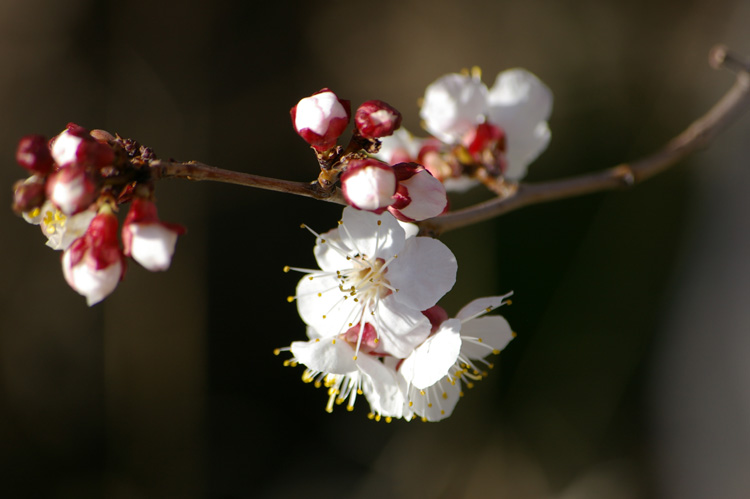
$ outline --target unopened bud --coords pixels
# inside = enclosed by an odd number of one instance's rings
[[[377,212],[381,212],[394,201],[392,197],[396,193],[397,182],[395,173],[391,167],[379,161],[372,159],[352,160],[345,171],[341,176],[341,182],[343,194],[347,202],[352,206],[358,209]]]
[[[361,136],[367,138],[379,138],[392,135],[396,129],[400,127],[402,119],[401,113],[390,105],[380,100],[372,100],[364,103],[358,108],[355,114],[355,124]]]
[[[52,157],[61,168],[74,163],[84,166],[101,167],[111,165],[115,159],[114,151],[108,143],[107,132],[97,130],[97,137],[92,136],[86,129],[73,123],[69,123],[67,129],[51,140],[50,145]]]
[[[54,163],[49,148],[48,143],[46,138],[40,135],[29,135],[22,138],[19,142],[16,155],[17,162],[23,167],[35,174],[45,175],[51,171]]]
[[[343,132],[348,124],[351,114],[349,101],[340,99],[329,89],[325,88],[311,96],[303,99],[290,111],[293,124],[298,134],[315,149],[319,151],[325,151],[334,147],[338,138]]]
[[[89,207],[95,200],[97,196],[97,188],[95,183],[86,171],[84,167],[76,164],[71,165],[61,169],[50,176],[46,185],[46,190],[47,198],[51,201],[66,215],[72,215],[81,211]]]
[[[163,222],[158,219],[156,205],[151,201],[140,198],[134,198],[130,209],[123,225],[122,236],[125,255],[131,257],[145,268],[151,271],[163,271],[169,268],[178,236],[185,233],[185,229],[180,225]]]

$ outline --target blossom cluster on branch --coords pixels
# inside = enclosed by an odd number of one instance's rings
[[[360,394],[369,402],[371,418],[437,421],[450,415],[464,389],[485,376],[492,365],[486,357],[501,350],[514,336],[506,320],[499,316],[479,317],[507,303],[509,294],[475,299],[451,318],[437,303],[455,284],[458,266],[454,254],[439,240],[418,235],[417,223],[449,212],[448,189],[464,189],[481,181],[492,188],[517,180],[549,141],[548,119],[552,100],[550,91],[532,74],[520,69],[501,73],[491,89],[482,84],[478,72],[446,75],[427,87],[421,114],[430,137],[419,139],[401,129],[402,113],[380,99],[365,102],[352,113],[350,103],[325,88],[303,99],[290,110],[293,128],[310,146],[318,162],[317,192],[324,196],[338,188],[346,207],[337,228],[316,236],[314,253],[320,269],[284,268],[305,273],[290,301],[296,301],[300,316],[307,325],[307,341],[296,341],[276,352],[291,351],[287,365],[304,364],[303,380],[328,388],[327,411],[346,400],[350,411]],[[50,140],[36,134],[22,138],[15,158],[31,175],[15,185],[13,209],[31,223],[40,225],[50,247],[62,251],[62,271],[67,283],[93,306],[112,293],[125,274],[128,256],[152,272],[169,268],[177,240],[185,228],[158,219],[154,193],[156,181],[165,176],[162,165],[151,149],[101,130],[90,131],[72,123]],[[346,146],[337,143],[353,120],[352,136]],[[120,230],[117,214],[126,203],[130,205]],[[253,181],[271,184],[273,180],[253,176]],[[200,169],[197,164],[184,164],[185,168]]]
[[[338,142],[352,121],[351,104],[326,88],[301,100],[290,112],[294,129],[309,144],[317,160],[317,178],[308,184],[219,169],[194,162],[159,161],[150,148],[101,130],[90,131],[72,123],[50,140],[35,134],[20,139],[15,159],[30,175],[14,185],[13,210],[30,223],[40,226],[50,248],[60,251],[64,280],[92,306],[110,295],[124,277],[129,257],[152,272],[169,268],[178,236],[186,232],[182,226],[159,220],[155,200],[155,182],[163,178],[219,181],[302,195],[347,205],[336,228],[320,234],[303,225],[315,235],[314,255],[320,269],[284,268],[305,273],[289,301],[296,301],[298,312],[307,327],[307,339],[276,350],[290,352],[286,365],[304,364],[303,380],[328,389],[327,411],[344,402],[350,411],[360,395],[370,404],[370,418],[439,421],[452,413],[462,394],[493,367],[488,355],[499,353],[514,336],[506,319],[488,313],[508,303],[509,294],[474,299],[451,318],[438,302],[455,284],[458,266],[455,256],[440,240],[424,236],[478,222],[528,204],[632,185],[663,170],[703,146],[750,105],[750,65],[719,46],[712,51],[712,64],[738,70],[735,85],[714,107],[654,155],[600,172],[541,184],[520,183],[530,163],[544,151],[550,140],[549,118],[553,100],[551,92],[537,77],[521,68],[500,72],[491,88],[482,83],[478,69],[446,75],[427,86],[420,113],[428,137],[418,138],[402,128],[400,112],[381,100],[366,101],[354,111],[352,136],[345,147]],[[448,192],[468,189],[482,183],[498,196],[493,200],[454,212],[449,209]],[[119,211],[130,204],[120,229]]]

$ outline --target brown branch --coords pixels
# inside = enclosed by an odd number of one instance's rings
[[[504,198],[497,198],[420,223],[421,232],[425,234],[438,235],[447,231],[493,218],[525,206],[602,191],[631,187],[667,169],[699,149],[704,148],[735,119],[750,108],[750,64],[731,54],[722,46],[712,49],[710,59],[711,65],[739,71],[734,85],[711,109],[658,151],[641,159],[598,172],[555,181],[540,183],[520,183],[513,194]]]
[[[277,179],[217,168],[197,162],[178,162],[155,160],[149,164],[152,178],[155,180],[167,178],[181,178],[198,181],[214,181],[252,187],[268,190],[298,195],[327,201],[339,204],[346,204],[340,189],[324,190],[317,181],[310,183],[299,182]]]

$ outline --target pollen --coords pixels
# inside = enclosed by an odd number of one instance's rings
[[[290,266],[287,265],[283,267],[283,272],[288,273],[290,270]]]
[[[389,416],[385,418],[385,422],[387,423],[391,423],[392,419],[393,418]]]
[[[275,350],[274,348],[273,354],[277,356],[280,354],[280,350],[281,349],[277,348]]]
[[[347,405],[346,410],[350,412],[353,411],[354,407],[353,405]]]
[[[290,295],[290,296],[287,297],[287,302],[292,303],[295,299],[295,297]]]

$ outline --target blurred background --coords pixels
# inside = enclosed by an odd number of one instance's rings
[[[369,422],[364,401],[353,412],[324,413],[326,394],[300,382],[302,368],[285,368],[273,349],[304,338],[304,325],[286,299],[300,277],[280,271],[284,265],[313,266],[312,237],[299,224],[327,231],[340,216],[340,206],[221,184],[162,181],[156,189],[161,219],[187,225],[170,271],[154,275],[133,264],[113,295],[92,309],[63,282],[58,255],[44,246],[40,232],[4,208],[0,218],[0,496],[66,498],[243,497],[474,497],[590,499],[750,497],[750,313],[747,308],[750,285],[750,116],[745,116],[704,152],[631,191],[601,194],[532,207],[444,236],[459,261],[458,283],[441,304],[452,314],[473,298],[515,290],[514,305],[502,310],[519,336],[499,355],[494,372],[461,400],[452,417],[442,423]],[[164,158],[191,159],[234,170],[305,181],[317,176],[314,156],[293,130],[287,112],[300,99],[327,85],[355,106],[368,99],[383,99],[402,111],[406,128],[419,133],[417,100],[431,81],[444,74],[479,64],[489,85],[503,68],[522,66],[537,74],[555,93],[551,146],[531,168],[528,180],[542,181],[600,169],[650,153],[705,111],[733,82],[731,73],[712,71],[706,63],[709,47],[722,42],[750,56],[749,1],[461,1],[434,0],[298,2],[182,1],[0,0],[0,133],[2,206],[10,207],[12,182],[25,176],[13,159],[18,138],[31,132],[54,136],[70,121],[137,139]],[[478,189],[453,201],[460,207],[488,197]]]

